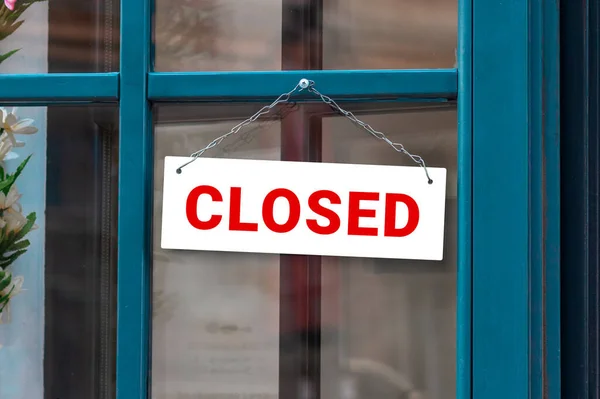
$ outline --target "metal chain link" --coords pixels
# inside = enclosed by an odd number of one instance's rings
[[[277,99],[270,104],[263,107],[257,112],[231,129],[230,132],[218,137],[212,141],[204,148],[191,154],[190,157],[193,159],[184,164],[177,169],[177,173],[180,174],[183,168],[193,162],[199,157],[203,155],[206,151],[220,144],[226,138],[239,132],[244,127],[256,121],[259,117],[268,113],[279,104],[288,102],[293,94],[297,92],[301,92],[304,88],[301,88],[301,83],[299,83],[290,91],[280,95]]]
[[[260,121],[256,127],[252,128],[241,134],[239,138],[231,143],[228,144],[223,147],[223,154],[228,155],[242,146],[249,144],[253,141],[255,137],[254,133],[284,118],[292,112],[298,109],[298,105],[294,102],[285,104],[283,108],[264,121]]]
[[[288,103],[292,95],[306,90],[311,93],[319,97],[321,101],[328,105],[354,123],[361,127],[374,137],[385,142],[395,150],[408,156],[416,163],[423,167],[429,184],[434,183],[429,175],[426,164],[421,156],[408,152],[402,144],[393,142],[383,133],[376,130],[368,124],[358,119],[352,112],[344,110],[334,100],[318,91],[315,87],[315,82],[307,79],[301,79],[299,83],[290,91],[281,95],[269,105],[263,107],[257,112],[231,129],[228,133],[218,137],[212,141],[204,148],[195,152],[190,155],[192,159],[177,169],[177,173],[181,173],[183,168],[193,162],[208,150],[218,145],[226,138],[237,133],[244,127],[254,122],[260,117],[268,113],[274,108],[282,103]],[[244,134],[243,139],[247,138],[248,133]]]

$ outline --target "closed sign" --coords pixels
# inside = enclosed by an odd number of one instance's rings
[[[427,168],[434,184],[428,184],[423,168],[417,167],[294,162],[199,158],[182,169],[182,174],[176,170],[192,159],[185,157],[165,157],[161,247],[167,249],[334,256],[353,257],[442,260],[443,253],[446,188],[446,168]]]

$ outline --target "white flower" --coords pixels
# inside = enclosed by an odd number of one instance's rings
[[[12,143],[8,138],[8,134],[3,132],[0,136],[0,160],[3,160],[7,159],[8,154],[10,154],[13,147]]]
[[[24,276],[17,276],[13,277],[11,282],[5,289],[0,291],[0,297],[8,295],[9,300],[10,299],[17,295],[22,291],[22,287],[24,282]],[[0,324],[2,324],[2,315],[6,309],[6,305],[0,305],[0,308],[4,307],[0,313]],[[5,274],[5,278],[9,278],[10,274]]]
[[[13,148],[22,147],[24,146],[24,143],[18,140],[15,146],[10,139],[9,133],[2,133],[0,136],[0,161],[10,160],[18,158],[18,155],[12,151]]]
[[[2,216],[0,216],[0,229],[6,226],[7,228],[7,232],[17,232],[27,223],[27,219],[22,213],[22,208],[18,201],[21,197],[16,186],[13,183],[7,195],[0,191],[0,211],[2,211]]]
[[[14,208],[7,208],[0,219],[0,228],[4,228],[6,225],[7,233],[12,232],[17,232],[21,230],[25,225],[28,221],[27,218]],[[33,226],[32,230],[33,230],[38,226]]]
[[[19,120],[16,114],[17,108],[13,108],[11,112],[9,112],[5,109],[0,107],[0,126],[8,136],[9,139],[12,143],[13,147],[19,146],[17,141],[14,136],[16,134],[23,134],[25,135],[34,134],[39,130],[31,125],[34,123],[34,120],[28,118]]]
[[[6,210],[14,207],[16,211],[21,212],[21,206],[18,202],[21,197],[15,184],[13,184],[10,189],[7,196],[4,192],[0,191],[0,210]]]

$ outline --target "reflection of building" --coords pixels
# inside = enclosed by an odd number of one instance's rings
[[[425,395],[423,399],[442,399],[454,389],[455,293],[453,262],[432,267],[399,262],[391,264],[375,260],[323,259],[318,266],[318,278],[302,279],[303,265],[286,257],[183,253],[173,254],[156,249],[154,260],[155,315],[153,337],[153,398],[170,399],[179,393],[254,392],[281,396],[285,389],[293,391],[296,375],[304,365],[314,368],[307,374],[319,381],[324,399],[343,388],[349,374],[365,393],[384,399],[402,392]],[[114,264],[105,259],[84,270],[75,267],[76,259],[97,255],[91,251],[63,250],[67,242],[102,251],[111,232],[94,223],[87,235],[76,229],[60,230],[55,224],[60,215],[65,226],[79,217],[59,194],[76,188],[71,183],[79,178],[96,188],[96,182],[81,166],[59,176],[67,187],[51,192],[47,204],[50,238],[46,255],[46,311],[54,316],[45,325],[46,361],[55,360],[61,350],[73,353],[64,369],[46,370],[46,379],[70,381],[72,370],[80,370],[76,384],[49,386],[47,393],[62,396],[98,389],[100,399],[109,398],[114,387],[112,356],[106,356],[114,326],[107,317],[114,303]],[[456,40],[456,3],[441,4],[433,14],[421,2],[324,0],[323,8],[311,13],[309,41],[302,39],[301,52],[324,46],[316,55],[324,69],[452,67]],[[289,15],[299,11],[278,0],[173,0],[157,0],[154,8],[156,69],[174,71],[207,70],[279,70],[284,58],[294,58],[282,31]],[[14,68],[25,63],[35,72],[105,72],[119,70],[119,2],[83,2],[72,0],[54,0],[32,7],[16,43],[25,49],[24,57],[2,67]],[[456,119],[453,105],[440,110],[409,110],[398,106],[376,107],[355,104],[352,110],[434,161],[455,171]],[[157,107],[156,159],[168,153],[184,154],[229,128],[233,122],[252,113],[255,105],[217,105],[194,107]],[[405,160],[319,105],[312,116],[305,113],[306,106],[289,109],[298,117],[319,120],[319,127],[311,125],[309,135],[322,131],[322,141],[313,147],[328,162],[368,162],[396,164]],[[57,132],[62,118],[69,120],[70,135],[85,132],[85,136],[49,135],[48,158],[56,166],[66,150],[76,153],[85,147],[90,159],[102,160],[110,171],[110,134],[101,134],[97,127],[113,121],[96,109],[89,120],[83,110],[74,117],[66,109],[52,108],[45,117],[47,128]],[[254,131],[215,150],[215,156],[279,159],[284,151],[299,154],[302,149],[286,141],[291,126],[289,112]],[[52,283],[65,274],[102,299],[88,298],[81,290],[73,297]],[[72,201],[90,204],[85,210],[100,219],[110,217],[108,210],[96,210],[89,197],[71,192]],[[158,160],[155,172],[157,210],[160,205],[162,171]],[[68,327],[78,323],[84,325],[86,340],[73,338]],[[455,190],[449,190],[448,208],[455,209]],[[450,212],[447,236],[453,237],[454,215]],[[305,331],[304,312],[316,312],[305,323],[313,330]],[[302,15],[298,37],[307,35]],[[92,142],[99,145],[97,152],[90,148]],[[96,357],[103,360],[88,368]],[[425,135],[436,140],[421,141]],[[451,237],[447,246],[456,246]]]
[[[251,392],[287,399],[303,378],[320,385],[321,399],[333,399],[336,391],[358,386],[366,399],[395,399],[404,391],[413,399],[453,398],[456,381],[456,303],[473,297],[457,297],[455,256],[458,215],[448,212],[445,262],[437,263],[336,258],[310,259],[260,255],[176,253],[158,249],[131,267],[153,266],[152,386],[154,398],[197,397],[198,392]],[[44,374],[47,397],[108,399],[115,396],[115,311],[117,168],[135,161],[127,157],[117,160],[119,139],[143,130],[147,119],[118,135],[114,127],[131,115],[117,112],[117,93],[110,107],[35,107],[31,111],[47,136],[46,166],[54,172],[35,178],[48,183],[46,245],[37,252],[44,257],[44,289],[36,291],[48,317],[29,322],[26,338],[44,344],[42,365],[42,348],[26,358],[37,365],[30,372]],[[157,71],[258,71],[288,69],[350,69],[451,68],[455,63],[457,3],[449,0],[155,0],[154,65]],[[479,182],[477,197],[502,201],[503,191],[480,176],[499,177],[512,166],[510,150],[521,158],[519,176],[536,182],[516,180],[519,204],[523,206],[520,224],[542,248],[533,255],[524,248],[518,262],[503,262],[503,237],[481,233],[475,238],[493,243],[494,254],[478,251],[478,303],[465,303],[462,315],[473,316],[474,338],[466,326],[460,343],[479,352],[471,375],[467,365],[463,389],[502,389],[504,371],[524,387],[557,385],[558,373],[538,378],[529,370],[515,372],[505,358],[520,359],[541,370],[538,359],[557,363],[557,314],[527,308],[528,299],[557,311],[558,304],[545,299],[557,300],[559,287],[537,284],[558,276],[533,276],[546,272],[536,254],[558,256],[540,233],[552,222],[544,218],[545,207],[536,184],[557,184],[549,172],[558,163],[525,151],[545,126],[525,126],[529,120],[510,124],[523,132],[518,149],[505,148],[504,133],[514,139],[519,133],[485,125],[521,111],[534,125],[557,114],[538,116],[551,105],[535,103],[553,90],[528,82],[545,79],[537,68],[553,68],[550,45],[535,55],[535,40],[510,60],[509,74],[493,43],[503,42],[502,56],[513,50],[502,29],[495,29],[491,37],[478,36],[478,84],[485,86],[474,103],[486,109],[473,140],[490,155],[508,151],[506,165],[480,158],[472,179]],[[561,222],[563,269],[563,371],[566,381],[581,388],[582,394],[567,397],[585,397],[597,377],[597,265],[597,84],[597,11],[572,2],[562,2],[563,59],[561,159],[563,215]],[[0,45],[0,52],[18,46],[24,50],[0,68],[0,73],[106,72],[119,70],[119,0],[53,0],[31,7],[19,32]],[[321,105],[302,103],[213,150],[211,156],[341,162],[396,163],[405,161]],[[444,96],[445,106],[404,104],[396,98],[372,98],[366,104],[353,98],[343,105],[434,163],[449,168],[448,210],[456,210],[456,105],[454,96]],[[154,104],[154,226],[159,227],[163,155],[190,153],[253,112],[263,98],[217,99],[212,103],[181,105],[182,99],[171,94],[172,105]],[[493,0],[476,12],[518,4],[521,13],[509,24],[534,38],[554,29],[552,21],[538,33],[534,16],[548,3]],[[479,233],[511,221],[495,220],[479,207]],[[16,382],[11,377],[28,365],[13,366],[9,383],[0,371],[0,396]],[[511,83],[510,90],[493,90],[496,75]],[[23,373],[28,389],[41,389],[42,381]],[[138,325],[133,327],[143,347],[148,331]],[[136,298],[126,303],[145,304],[148,300],[137,286]],[[290,4],[309,4],[313,10],[305,15]],[[484,299],[490,287],[498,312]],[[356,74],[335,73],[351,85]],[[538,180],[524,171],[528,166],[544,177]],[[482,330],[502,341],[498,349]],[[555,147],[559,144],[550,140],[534,145]],[[496,95],[527,105],[497,101]],[[145,100],[140,78],[138,98]],[[539,342],[524,335],[540,334]],[[465,87],[450,92],[465,94]]]
[[[433,2],[377,0],[321,0],[323,4],[322,17],[323,65],[325,69],[355,69],[450,68],[454,66],[457,30],[457,1],[439,0]],[[282,20],[284,15],[293,11],[280,0],[217,0],[203,1],[181,0],[157,0],[154,15],[155,32],[156,70],[168,71],[223,70],[281,70],[282,46]],[[33,54],[44,55],[48,50],[49,68],[58,72],[74,71],[101,72],[117,70],[119,55],[119,2],[107,2],[101,5],[103,13],[97,13],[94,3],[69,0],[34,5],[33,9],[48,7],[48,24],[26,23],[15,39]],[[0,47],[3,51],[6,43],[0,42]]]
[[[22,73],[69,72],[108,72],[118,70],[119,58],[119,1],[96,2],[98,1],[54,0],[32,5],[20,18],[25,22],[16,32],[4,41],[0,41],[0,53],[15,48],[22,48],[19,52],[0,67],[0,73],[16,73],[15,67]]]
[[[292,386],[305,361],[303,337],[315,357],[308,366],[318,381],[323,399],[337,398],[335,392],[351,380],[364,398],[391,399],[402,393],[420,394],[423,399],[446,399],[455,386],[456,238],[456,119],[454,106],[390,105],[348,104],[347,108],[364,121],[386,132],[392,140],[401,142],[430,161],[430,165],[448,167],[446,251],[443,262],[418,262],[324,257],[314,262],[319,264],[319,276],[306,283],[303,276],[302,259],[254,254],[199,253],[161,250],[159,244],[163,171],[162,160],[167,154],[186,155],[190,148],[199,149],[257,110],[260,105],[247,104],[161,106],[157,108],[155,187],[155,246],[154,289],[176,296],[167,312],[157,313],[154,326],[153,387],[157,398],[172,399],[179,393],[195,394],[250,392],[277,394],[285,384]],[[297,105],[294,112],[321,123],[321,141],[309,145],[320,148],[323,162],[399,164],[409,165],[410,161],[326,107]],[[210,151],[206,156],[254,159],[280,159],[283,155],[285,121],[293,115],[252,125]],[[208,371],[209,358],[216,364],[237,360],[247,366],[247,373],[237,376],[234,369],[221,367]],[[204,326],[211,324],[236,325],[236,333],[225,335],[208,332]],[[305,313],[317,311],[319,315],[305,319]]]
[[[456,2],[445,0],[430,2],[374,0],[368,2],[356,0],[322,0],[323,6],[322,13],[323,68],[328,69],[450,68],[455,64],[456,31],[457,21]],[[157,0],[157,22],[160,29],[156,31],[156,69],[164,71],[222,70],[281,70],[282,46],[282,15],[301,12],[294,8],[288,8],[285,1],[275,0],[249,0],[242,3],[234,0],[214,0],[210,2],[195,2],[191,7],[189,1],[179,0],[175,1]],[[210,15],[210,25],[200,21],[206,14]],[[169,14],[178,17],[171,19],[166,18],[168,8]],[[319,4],[303,0],[299,3]]]

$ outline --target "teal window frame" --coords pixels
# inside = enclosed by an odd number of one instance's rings
[[[560,352],[560,155],[559,6],[556,0],[472,0],[472,75],[473,187],[472,352],[472,393],[474,398],[561,398]]]
[[[459,33],[458,68],[435,70],[233,72],[158,73],[152,71],[152,45],[151,38],[152,4],[150,0],[121,0],[121,64],[119,73],[0,75],[0,104],[41,105],[69,103],[118,102],[120,107],[118,253],[117,399],[149,398],[150,361],[151,303],[153,148],[152,103],[156,101],[198,101],[271,98],[289,89],[303,76],[317,81],[322,92],[335,98],[371,99],[376,97],[426,99],[432,101],[458,100],[459,184],[457,359],[457,399],[560,398],[560,246],[559,33],[557,0],[459,0]]]

